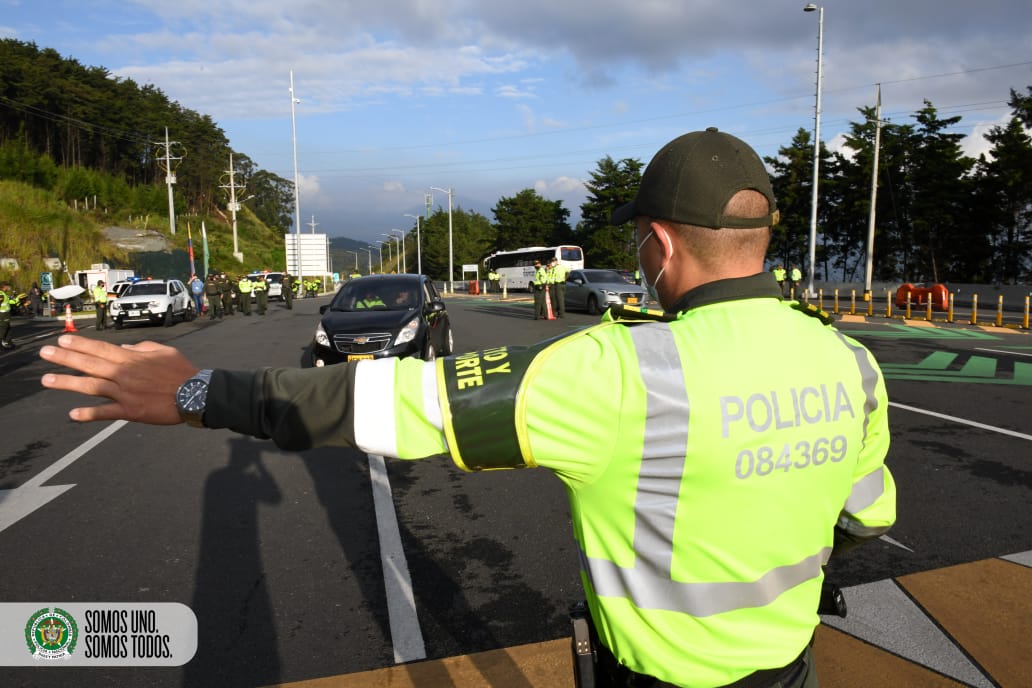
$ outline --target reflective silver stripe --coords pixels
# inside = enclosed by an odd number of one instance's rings
[[[786,591],[820,575],[822,565],[828,561],[832,548],[823,548],[815,554],[807,557],[797,563],[772,569],[755,581],[741,582],[709,582],[689,583],[679,582],[647,570],[640,559],[633,568],[623,568],[605,559],[589,558],[580,550],[581,565],[588,575],[595,592],[601,597],[629,598],[639,609],[657,609],[685,613],[697,617],[705,617],[747,608],[761,607],[772,602]]]
[[[863,432],[865,443],[871,413],[877,408],[878,404],[876,390],[879,374],[870,361],[866,350],[861,346],[850,341],[844,334],[837,330],[833,330],[840,339],[853,353],[860,371],[862,388],[865,395]]]
[[[845,503],[844,510],[850,514],[857,514],[875,503],[884,494],[884,465],[853,484],[851,492]]]
[[[441,412],[437,380],[437,360],[424,362],[422,370],[422,386],[423,412],[426,419],[438,430],[443,432],[443,420]]]
[[[354,403],[354,434],[356,446],[365,452],[385,456],[394,457],[398,456],[397,443],[397,433],[395,425],[395,371],[398,360],[394,358],[359,361],[355,368],[355,391],[352,398],[362,401]]]
[[[675,516],[687,450],[689,408],[680,359],[672,331],[664,322],[629,326],[631,338],[635,346],[642,382],[646,391],[646,411],[643,452],[636,494],[634,548],[640,565],[644,565],[651,576],[661,579],[670,579]]]
[[[876,390],[879,374],[871,363],[866,350],[861,346],[852,342],[842,333],[835,330],[839,338],[853,353],[860,371],[862,388],[865,394],[863,431],[865,444],[871,415],[878,405]],[[884,494],[884,467],[881,467],[855,483],[844,507],[846,513],[855,514],[875,503]]]

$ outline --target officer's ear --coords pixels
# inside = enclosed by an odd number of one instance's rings
[[[674,243],[677,239],[676,234],[676,230],[658,221],[653,220],[650,224],[650,230],[654,233],[655,239],[659,242],[662,252],[662,258],[660,264],[660,268],[664,268],[674,255]]]

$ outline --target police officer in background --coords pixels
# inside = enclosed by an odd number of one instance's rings
[[[207,281],[205,283],[205,295],[207,299],[208,307],[208,316],[209,320],[222,319],[224,314],[224,309],[220,283],[217,275],[213,273],[208,275]]]
[[[11,340],[10,335],[12,315],[12,309],[17,302],[11,295],[12,286],[8,283],[0,284],[0,347],[4,350],[10,350],[15,348],[14,344]]]
[[[98,331],[106,329],[106,320],[108,305],[108,295],[104,280],[98,280],[92,291],[95,308],[96,321],[95,326]]]
[[[559,262],[557,258],[553,258],[551,264],[551,290],[553,311],[557,318],[565,318],[565,290],[568,271],[567,267]]]
[[[288,272],[284,272],[281,283],[281,292],[286,308],[289,309],[293,308],[293,302],[295,285],[293,276]]]
[[[267,311],[268,295],[268,286],[264,274],[259,274],[251,281],[252,289],[256,305],[256,310],[259,315],[265,315]]]
[[[546,318],[545,289],[547,289],[547,280],[546,271],[539,260],[534,260],[533,294],[535,315],[534,316],[535,320]]]
[[[505,347],[425,362],[414,358],[361,361],[319,369],[200,370],[173,348],[151,343],[130,349],[67,334],[40,350],[43,358],[86,375],[46,374],[43,386],[108,397],[104,405],[72,409],[70,418],[80,421],[127,419],[157,424],[187,423],[268,438],[284,449],[348,444],[369,453],[412,459],[448,454],[462,470],[532,467],[550,468],[566,484],[587,602],[599,642],[597,686],[817,686],[811,650],[824,564],[831,555],[887,531],[895,520],[895,486],[884,461],[889,445],[886,391],[879,367],[864,346],[835,330],[822,312],[783,300],[763,261],[777,211],[768,175],[757,153],[737,138],[711,129],[684,135],[663,147],[647,167],[635,200],[613,212],[613,225],[633,222],[643,281],[665,310],[652,314],[616,307],[609,321],[537,345]],[[772,331],[786,334],[801,345],[772,354],[763,343]],[[594,400],[584,407],[567,403],[570,388],[581,389]]]
[[[246,316],[251,316],[252,283],[247,275],[241,275],[237,284],[239,296],[240,309],[242,314]]]

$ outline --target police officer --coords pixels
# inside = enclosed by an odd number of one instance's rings
[[[763,261],[777,213],[768,174],[756,152],[737,138],[711,129],[683,135],[660,150],[646,168],[635,200],[613,212],[613,226],[633,222],[643,282],[665,310],[651,314],[615,307],[609,321],[530,347],[504,347],[423,361],[414,358],[362,361],[321,369],[200,370],[175,349],[152,344],[147,351],[124,350],[106,342],[68,335],[41,349],[42,358],[86,374],[43,376],[48,388],[109,395],[113,403],[71,410],[74,421],[126,418],[162,425],[180,422],[271,438],[280,447],[298,450],[325,445],[353,445],[368,453],[412,459],[448,454],[462,470],[537,467],[550,468],[566,485],[588,607],[597,631],[599,670],[609,686],[816,686],[811,649],[824,564],[831,555],[887,531],[895,519],[895,483],[883,462],[890,442],[884,380],[872,355],[862,345],[834,329],[823,312],[783,300]],[[780,352],[774,366],[763,343],[771,332],[787,333],[801,345]],[[572,387],[591,397],[591,405],[569,405]]]
[[[795,298],[800,292],[800,286],[802,278],[802,273],[797,265],[792,265],[790,273],[791,287],[790,297]]]
[[[0,287],[0,346],[4,351],[16,348],[11,340],[10,335],[12,315],[12,309],[17,302],[11,295],[12,286],[7,283],[3,283]]]
[[[237,284],[240,301],[240,309],[243,315],[250,316],[251,312],[252,283],[247,275],[241,275]]]
[[[565,318],[565,289],[568,270],[566,266],[559,262],[557,258],[553,258],[551,270],[553,310],[557,318]]]
[[[224,309],[221,289],[218,278],[215,274],[209,274],[205,284],[205,294],[208,304],[208,316],[209,320],[222,319],[224,314]]]
[[[547,281],[546,271],[539,260],[535,260],[534,265],[533,292],[535,313],[534,318],[535,320],[547,318],[546,311],[544,291],[546,287]]]
[[[784,297],[785,294],[785,288],[786,275],[787,273],[783,265],[777,264],[772,270],[773,275]]]
[[[235,304],[238,299],[237,283],[229,278],[224,272],[220,272],[217,280],[219,288],[219,292],[222,302],[224,315],[232,316],[235,312]]]
[[[293,302],[295,285],[293,277],[289,272],[285,272],[282,278],[281,291],[286,308],[289,309],[293,308],[292,304]]]
[[[96,330],[100,331],[106,329],[106,320],[108,304],[108,295],[104,280],[98,280],[92,291],[95,308],[96,322]]]
[[[496,271],[492,270],[488,272],[488,278],[490,285],[490,291],[494,293],[500,293],[500,288],[499,284],[500,276]]]
[[[265,276],[259,273],[252,281],[252,291],[256,306],[256,310],[259,315],[265,315],[267,310],[268,296],[268,287]]]

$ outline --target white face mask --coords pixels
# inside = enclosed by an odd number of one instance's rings
[[[665,264],[660,270],[654,282],[650,283],[646,275],[646,272],[641,264],[640,253],[642,247],[653,235],[654,233],[651,229],[647,236],[638,244],[637,249],[639,256],[639,272],[641,279],[642,286],[644,286],[652,300],[658,303],[659,299],[656,287],[665,270]]]

